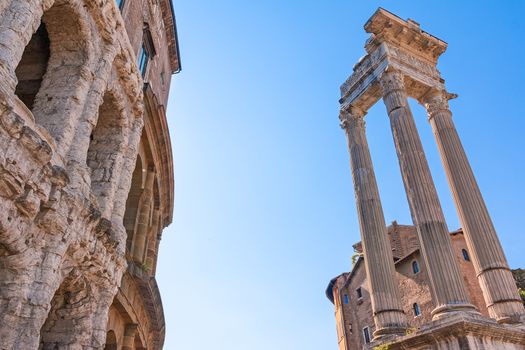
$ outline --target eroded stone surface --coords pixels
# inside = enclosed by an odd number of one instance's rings
[[[130,8],[140,1],[126,1],[122,9],[118,9],[114,0],[93,1],[75,0],[1,0],[0,8],[0,349],[103,349],[114,334],[115,349],[138,348],[161,349],[164,336],[164,321],[160,296],[154,277],[157,252],[162,229],[171,222],[173,182],[171,154],[165,111],[171,73],[178,70],[178,52],[172,47],[176,37],[173,14],[166,1],[144,1],[136,13]],[[152,194],[144,200],[142,184],[134,180],[133,175],[139,161],[140,174],[147,168],[156,176],[149,189]],[[147,35],[150,45],[155,48],[155,54],[150,54],[147,67],[142,73],[135,62]],[[131,207],[139,204],[128,200],[130,189],[139,193],[134,198],[149,209],[148,215],[125,216]],[[128,242],[135,240],[135,220],[145,227],[135,259],[130,253]],[[126,29],[129,22],[139,24]],[[134,223],[125,225],[125,217]],[[126,267],[133,265],[138,271]]]

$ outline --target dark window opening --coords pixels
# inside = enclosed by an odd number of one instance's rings
[[[20,62],[15,71],[18,83],[14,92],[20,100],[26,105],[29,110],[32,110],[37,93],[40,89],[43,77],[46,72],[50,54],[50,43],[48,33],[44,23],[41,23],[39,27],[30,40],[24,51]]]
[[[416,303],[414,303],[413,306],[414,315],[417,316],[419,316],[421,313],[420,306]]]
[[[363,296],[361,287],[360,287],[356,289],[356,291],[358,299],[362,298]]]
[[[365,344],[366,344],[370,343],[371,339],[369,327],[368,326],[363,328],[363,336]]]
[[[466,249],[462,249],[462,254],[465,261],[470,261],[470,258],[468,253]]]
[[[420,268],[418,263],[417,261],[413,261],[412,264],[412,269],[414,274],[416,274],[420,272]]]
[[[149,56],[147,50],[142,46],[139,54],[138,63],[139,69],[143,78],[145,77],[147,67],[149,59]]]

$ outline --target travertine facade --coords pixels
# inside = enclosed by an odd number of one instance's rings
[[[0,0],[0,349],[162,349],[164,335],[164,320],[159,292],[154,277],[161,230],[171,222],[173,206],[173,174],[170,143],[165,113],[171,75],[180,69],[174,14],[170,0]]]
[[[391,348],[438,349],[521,349],[525,344],[525,332],[523,321],[525,311],[493,225],[455,128],[447,101],[457,96],[446,91],[444,81],[436,67],[438,58],[447,49],[447,43],[421,30],[419,24],[411,20],[405,21],[383,9],[379,9],[365,24],[365,30],[372,35],[365,45],[367,53],[354,67],[353,73],[341,87],[341,126],[346,131],[366,268],[375,332],[369,336],[374,339],[374,346],[388,343]],[[407,338],[407,322],[403,310],[395,275],[377,186],[366,138],[364,118],[368,109],[381,98],[386,106],[409,206],[417,232],[422,260],[428,279],[428,286],[432,301],[431,321],[426,328]],[[483,317],[471,296],[455,257],[452,243],[426,158],[408,102],[409,96],[425,106],[452,192],[488,315]],[[449,335],[447,329],[457,323],[458,334]]]

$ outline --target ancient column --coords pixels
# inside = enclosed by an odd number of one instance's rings
[[[364,113],[356,109],[341,111],[341,126],[346,132],[348,143],[354,188],[360,226],[361,237],[363,246],[366,274],[369,280],[373,315],[376,327],[374,339],[389,334],[404,334],[407,324],[401,301],[397,283],[391,249],[387,234],[385,222],[377,185],[365,133]]]
[[[493,224],[456,129],[452,120],[452,114],[448,106],[448,99],[453,96],[445,91],[433,91],[424,97],[421,101],[427,109],[429,120],[435,136],[439,151],[445,170],[472,259],[490,316],[501,322],[518,322],[520,317],[525,311],[514,280]]]
[[[435,308],[431,313],[435,319],[449,312],[466,311],[475,311],[474,306],[469,302],[466,290],[453,252],[448,230],[431,174],[408,102],[404,84],[404,78],[402,74],[393,70],[383,73],[380,82],[383,93],[383,98],[389,117],[404,184],[412,216],[413,221],[417,229],[423,257],[425,261],[429,277],[431,293]]]
[[[138,326],[138,324],[134,323],[128,323],[130,324],[126,324],[124,334],[122,348],[122,350],[132,350],[136,347],[134,345],[135,343],[135,336]]]
[[[146,181],[140,201],[140,205],[138,211],[137,228],[135,234],[133,245],[133,257],[136,262],[142,263],[144,258],[146,241],[151,216],[153,193],[153,185],[155,177],[155,172],[152,170],[148,170]]]

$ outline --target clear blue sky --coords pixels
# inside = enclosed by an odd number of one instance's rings
[[[339,87],[363,53],[366,35],[362,26],[379,5],[404,18],[413,18],[427,31],[449,43],[449,48],[438,63],[449,90],[460,95],[451,105],[457,127],[512,267],[525,267],[523,226],[525,190],[523,186],[525,138],[524,98],[525,56],[523,12],[525,1],[307,1],[174,0],[184,70],[173,78],[168,114],[175,160],[175,211],[173,224],[164,231],[160,252],[158,279],[162,293],[167,326],[165,350],[319,350],[338,349],[332,306],[323,294],[329,279],[351,268],[352,244],[360,239],[346,141],[338,120]],[[387,222],[411,223],[410,217],[384,104],[378,103],[367,114],[367,132]],[[422,107],[414,103],[413,110],[450,230],[460,227],[431,131]]]

